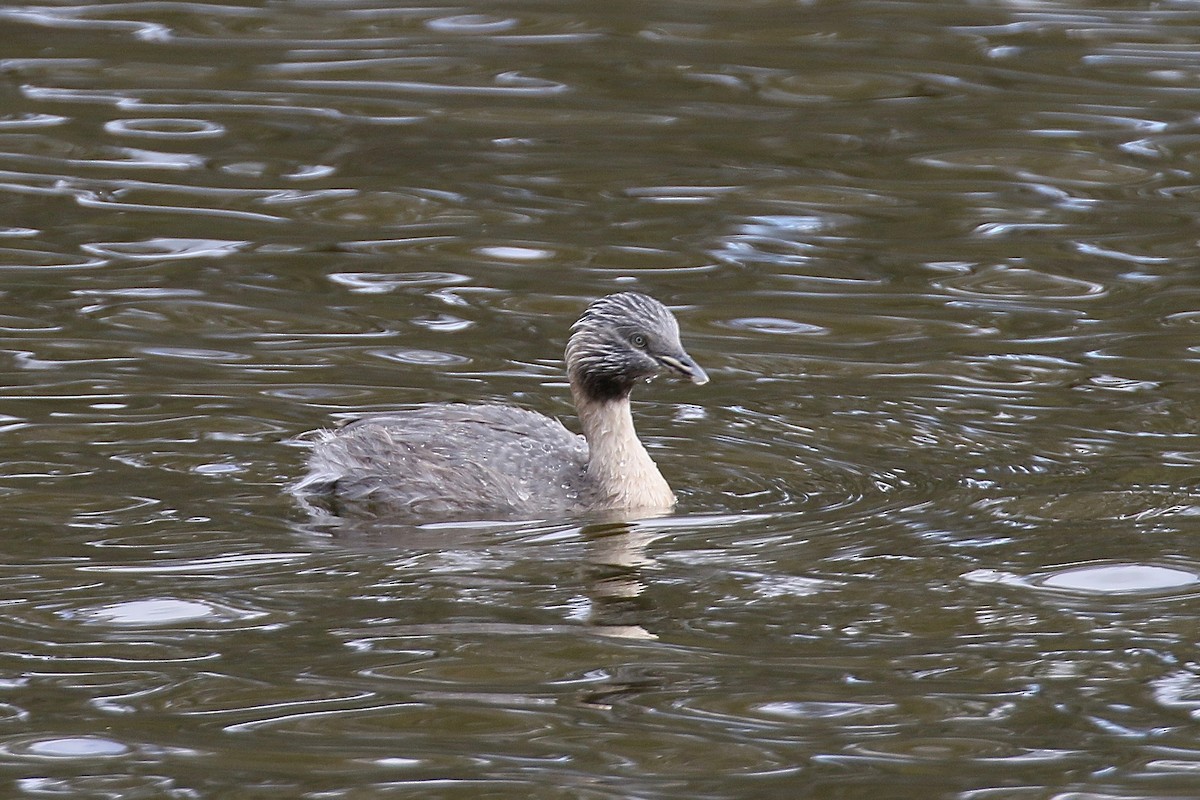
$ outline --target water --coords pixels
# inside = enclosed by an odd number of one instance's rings
[[[3,79],[0,131],[0,485],[4,514],[0,576],[0,780],[12,798],[622,798],[871,797],[972,800],[1194,798],[1200,791],[1196,473],[1200,458],[1200,277],[1195,218],[1200,16],[1190,3],[692,2],[401,6],[346,2],[11,4],[0,9]],[[640,522],[398,526],[313,523],[282,490],[303,468],[293,437],[343,416],[428,400],[501,400],[570,419],[560,357],[569,324],[590,298],[619,289],[645,290],[676,308],[689,350],[714,378],[706,387],[658,382],[636,394],[639,430],[682,499],[677,515]]]

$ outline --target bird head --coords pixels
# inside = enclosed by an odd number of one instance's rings
[[[702,385],[708,381],[707,373],[685,352],[680,341],[678,324],[674,316],[663,304],[643,293],[626,292],[606,296],[593,302],[574,325],[566,350],[568,373],[572,383],[590,399],[605,401],[628,396],[634,384],[666,372]]]

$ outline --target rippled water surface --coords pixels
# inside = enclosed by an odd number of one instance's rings
[[[1200,9],[1187,2],[516,2],[412,6],[373,0],[227,1],[0,6],[0,493],[4,508],[0,568],[0,795],[17,798],[903,798],[1111,800],[1200,797],[1200,562],[1195,553],[1200,520],[1200,225]],[[714,378],[704,388],[660,382],[637,392],[639,430],[682,499],[676,515],[645,521],[400,526],[312,521],[283,490],[304,468],[296,435],[357,413],[430,400],[504,400],[571,420],[560,355],[569,324],[590,298],[623,288],[649,292],[676,308],[689,350]]]

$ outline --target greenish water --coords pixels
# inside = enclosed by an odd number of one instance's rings
[[[956,800],[1123,800],[1198,796],[1200,680],[1195,643],[1200,594],[1195,484],[1200,463],[1200,263],[1196,222],[1200,13],[1186,3],[571,2],[408,7],[351,0],[301,3],[59,3],[0,7],[0,499],[0,795],[17,798],[952,798]],[[689,350],[713,378],[705,387],[658,382],[636,394],[639,431],[682,500],[675,516],[641,521],[406,526],[312,521],[283,490],[304,470],[296,435],[354,414],[431,400],[508,401],[573,421],[560,358],[568,327],[589,299],[625,288],[651,293],[676,309]]]

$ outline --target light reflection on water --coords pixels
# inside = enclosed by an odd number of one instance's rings
[[[1194,556],[1199,283],[1196,278],[1195,11],[1181,4],[703,3],[416,8],[358,0],[348,3],[49,4],[0,8],[6,107],[0,115],[1,492],[7,526],[1,577],[0,763],[14,797],[479,797],[939,796],[966,799],[1194,797],[1200,681],[1194,651],[1200,563]],[[640,432],[682,499],[678,514],[658,520],[416,525],[309,519],[281,489],[302,470],[297,434],[361,412],[428,400],[508,401],[571,419],[560,355],[569,324],[589,298],[628,287],[652,293],[677,309],[688,347],[714,379],[704,388],[659,382],[636,395]]]

